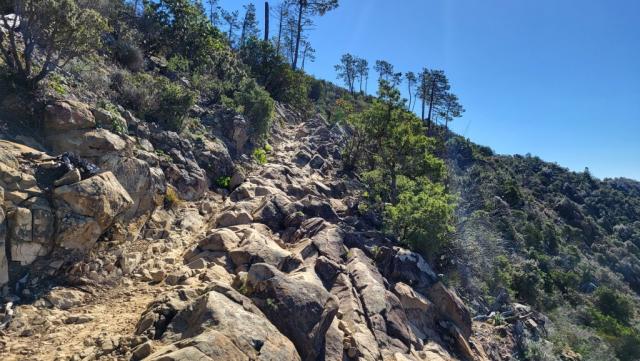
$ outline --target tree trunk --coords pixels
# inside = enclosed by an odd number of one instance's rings
[[[265,21],[264,40],[265,42],[269,41],[270,13],[269,1],[265,1]]]
[[[302,32],[302,25],[304,9],[306,5],[306,0],[299,0],[299,5],[297,22],[296,37],[296,42],[295,46],[293,62],[292,66],[293,70],[297,69],[298,56],[301,38]]]
[[[432,81],[430,95],[429,108],[427,122],[428,126],[428,130],[430,130],[431,126],[432,117],[432,113],[435,95],[435,81],[436,80]]]
[[[302,60],[301,69],[304,70],[305,66],[306,55],[307,53],[308,48],[305,45],[304,51],[303,49]]]
[[[279,16],[279,26],[277,39],[276,48],[276,54],[280,54],[281,39],[283,23],[284,14],[285,10],[284,5],[281,5]]]

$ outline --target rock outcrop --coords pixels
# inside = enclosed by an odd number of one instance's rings
[[[9,254],[0,253],[0,285],[9,281],[7,269],[44,263],[43,274],[62,269],[85,286],[76,289],[59,287],[46,291],[13,325],[9,332],[30,335],[32,323],[45,334],[50,325],[32,316],[39,307],[66,332],[72,332],[70,324],[84,330],[81,350],[74,350],[73,359],[196,360],[239,360],[344,361],[349,360],[394,361],[486,360],[481,345],[475,341],[470,313],[455,292],[444,286],[423,257],[393,243],[355,212],[354,194],[362,186],[356,181],[339,175],[340,147],[345,131],[318,118],[300,123],[295,112],[278,105],[280,119],[271,136],[272,152],[263,166],[247,161],[238,167],[232,158],[250,145],[244,119],[236,117],[222,121],[238,125],[237,129],[195,141],[126,115],[132,137],[94,128],[108,116],[74,101],[59,101],[47,107],[46,145],[65,154],[56,157],[12,143],[0,142],[0,247],[8,244]],[[46,259],[51,254],[85,252],[94,248],[100,238],[110,241],[99,244],[101,252],[62,266],[63,259]],[[112,322],[103,313],[119,319],[125,307],[136,311],[121,320],[116,332],[111,328],[95,336],[92,328]],[[219,177],[229,177],[231,191],[219,190],[225,197],[209,191]],[[163,207],[168,183],[181,195],[171,206]],[[105,297],[95,296],[85,284],[98,284]],[[93,311],[91,317],[76,311]]]

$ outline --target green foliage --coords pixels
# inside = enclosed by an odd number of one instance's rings
[[[531,305],[535,306],[539,305],[542,289],[543,275],[535,261],[528,260],[522,263],[515,271],[512,276],[512,287],[515,291],[517,297]]]
[[[196,94],[176,83],[171,82],[167,78],[146,73],[139,73],[133,74],[126,72],[115,73],[112,83],[117,95],[116,100],[126,107],[133,110],[141,117],[149,121],[155,121],[172,130],[180,130],[190,108],[195,104]]]
[[[160,88],[157,94],[158,107],[152,110],[149,115],[155,120],[163,124],[170,129],[177,131],[181,129],[183,121],[189,110],[195,103],[196,96],[193,92],[188,90],[177,84],[161,78],[160,84]]]
[[[253,153],[253,156],[257,163],[261,165],[263,165],[267,163],[267,155],[265,150],[261,148],[256,148]]]
[[[59,95],[66,95],[68,91],[66,87],[63,83],[63,78],[59,75],[55,73],[49,77],[48,82],[48,86]]]
[[[290,104],[299,109],[303,109],[308,104],[310,80],[304,73],[298,71],[294,71],[281,55],[277,53],[275,48],[270,43],[251,38],[242,47],[239,52],[241,60],[247,65],[256,81],[268,91],[272,98],[278,101]]]
[[[633,307],[630,300],[625,296],[620,293],[608,288],[603,287],[603,288],[598,289],[596,296],[596,305],[602,314],[612,317],[623,324],[628,324],[633,314]]]
[[[20,26],[12,24],[4,17],[2,21],[4,27],[9,28],[8,32],[0,32],[0,54],[6,66],[19,80],[30,86],[35,86],[58,66],[63,65],[75,58],[92,54],[102,46],[102,33],[108,30],[108,25],[104,18],[94,10],[81,8],[76,0],[37,0],[11,1],[5,0],[1,5],[12,6],[12,12],[20,17]],[[35,58],[36,54],[41,54],[44,62],[37,62]]]
[[[226,47],[219,32],[211,23],[200,6],[189,0],[165,0],[160,2],[146,1],[143,16],[141,20],[141,30],[144,36],[143,42],[148,51],[166,55],[169,59],[177,55],[189,60],[191,70],[202,69],[210,69],[217,64],[216,56],[220,53],[226,51]]]
[[[128,133],[127,125],[124,119],[120,115],[119,111],[113,103],[106,101],[99,101],[97,105],[111,115],[111,122],[110,127],[113,132],[120,135],[124,135]]]
[[[178,73],[186,73],[189,71],[191,64],[189,60],[180,54],[175,54],[167,61],[167,69],[173,72]]]
[[[414,181],[401,175],[398,180],[399,194],[397,203],[385,206],[385,227],[388,231],[397,236],[399,240],[424,254],[438,253],[448,244],[448,236],[453,230],[453,212],[454,208],[453,197],[448,194],[442,185],[435,184],[425,178],[419,178]]]
[[[242,107],[241,111],[250,122],[250,126],[251,137],[255,140],[261,140],[267,133],[271,124],[272,116],[275,105],[273,101],[266,92],[251,79],[243,82],[239,90],[235,95],[235,100]]]
[[[228,189],[230,188],[231,178],[230,176],[222,176],[216,179],[216,184],[219,188]]]

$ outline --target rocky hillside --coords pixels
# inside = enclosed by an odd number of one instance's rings
[[[83,157],[65,155],[56,157],[14,142],[1,142],[5,221],[3,271],[5,318],[1,339],[3,359],[140,359],[159,360],[230,359],[309,360],[417,360],[490,359],[475,335],[470,312],[452,290],[448,289],[420,255],[394,245],[359,217],[355,210],[361,185],[353,179],[339,175],[343,129],[329,126],[319,117],[303,122],[296,113],[279,106],[277,120],[270,137],[270,149],[265,163],[239,160],[229,186],[234,191],[215,193],[205,187],[209,172],[197,165],[224,159],[208,138],[198,145],[177,137],[172,132],[155,130],[131,117],[127,122],[139,136],[118,136],[105,129],[90,128],[98,113],[80,102],[64,101],[47,106],[47,122],[51,125],[45,140],[54,147],[63,141]],[[171,183],[188,199],[172,200],[164,194]]]
[[[552,343],[529,344],[530,353],[538,353],[551,360],[556,359],[566,350],[578,351],[584,360],[635,360],[640,357],[638,324],[640,257],[640,183],[626,179],[598,179],[585,172],[574,172],[532,156],[503,156],[494,154],[489,148],[479,146],[454,136],[447,144],[451,171],[452,189],[459,193],[458,220],[455,255],[446,268],[470,305],[481,314],[500,314],[502,306],[515,300],[532,306],[548,316],[547,327],[551,333],[545,338]]]

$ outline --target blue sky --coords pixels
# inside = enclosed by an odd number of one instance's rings
[[[532,154],[578,171],[588,167],[594,175],[602,178],[623,176],[640,180],[640,1],[634,0],[482,0],[341,0],[340,8],[316,20],[317,27],[309,34],[318,59],[305,69],[319,78],[336,81],[333,67],[346,52],[368,59],[371,65],[377,59],[386,59],[402,71],[418,71],[423,67],[444,69],[467,112],[451,126],[456,131],[503,154]],[[220,4],[227,9],[239,8],[250,1],[222,0]],[[262,18],[263,1],[254,1]]]

